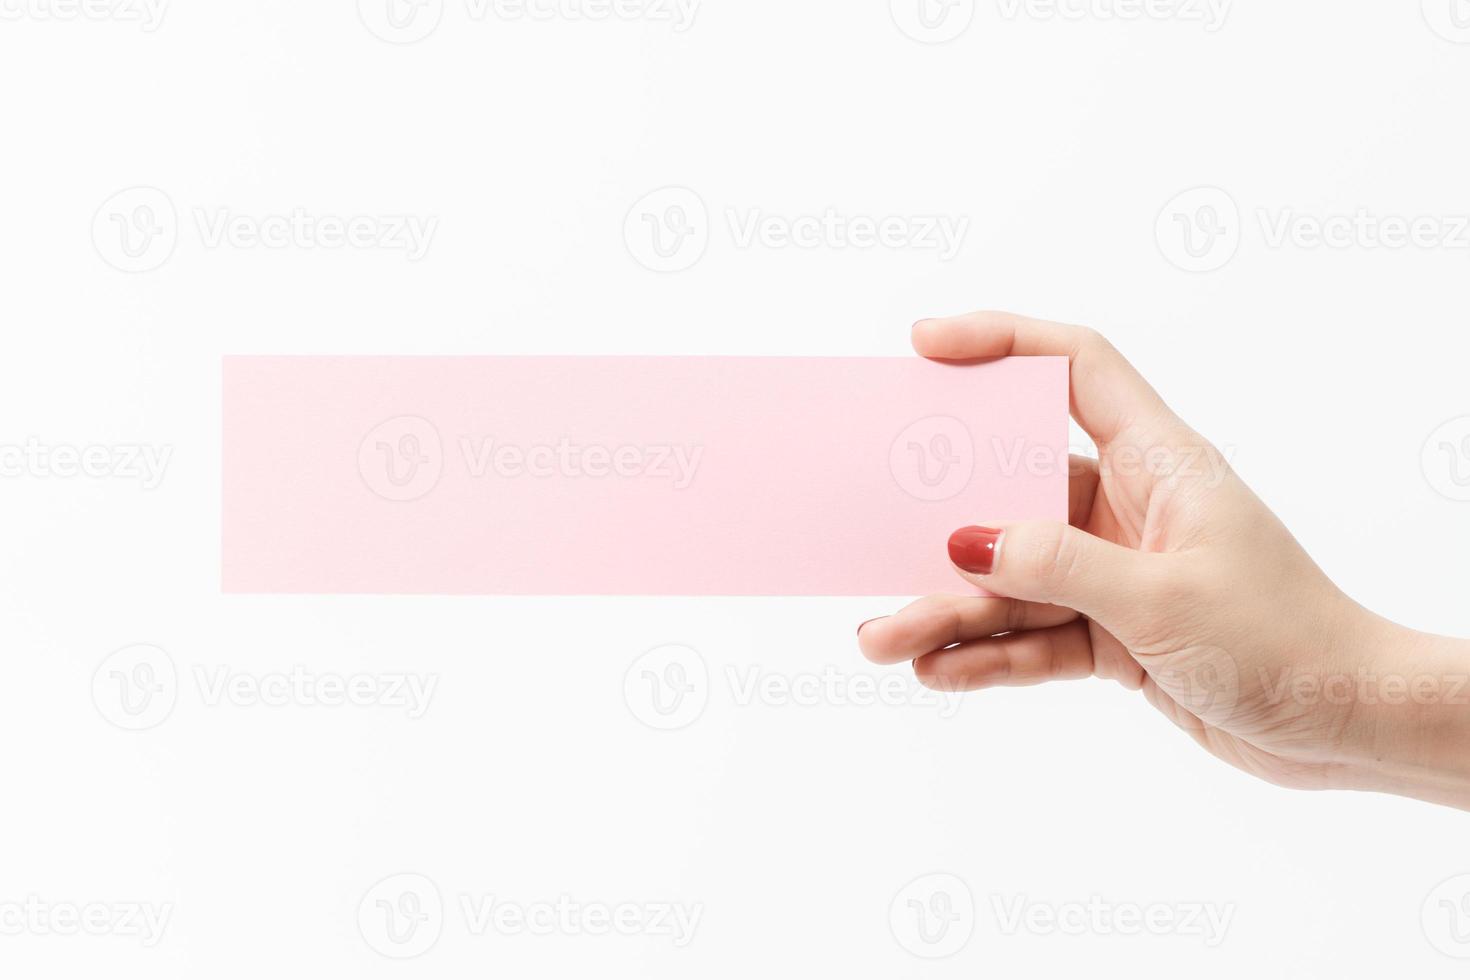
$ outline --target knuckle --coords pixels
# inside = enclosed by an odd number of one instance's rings
[[[920,600],[914,605],[917,612],[916,623],[918,636],[915,640],[929,649],[946,645],[957,640],[963,631],[963,619],[961,611],[951,597],[933,594]]]
[[[1005,601],[1002,624],[1005,632],[1014,632],[1026,629],[1030,619],[1029,608],[1024,602]]]
[[[1104,334],[1090,326],[1082,326],[1078,328],[1077,343],[1079,350],[1093,355],[1116,352],[1114,347]]]
[[[1051,529],[1037,535],[1029,551],[1031,577],[1043,594],[1049,597],[1061,594],[1075,575],[1081,556],[1076,537],[1069,529]]]

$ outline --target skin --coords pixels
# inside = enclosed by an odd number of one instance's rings
[[[976,522],[1002,531],[990,575],[956,572],[995,597],[935,595],[859,628],[863,654],[878,664],[911,663],[921,683],[948,692],[1099,676],[1134,690],[1213,755],[1255,776],[1289,788],[1377,790],[1470,809],[1470,642],[1410,631],[1370,612],[1342,593],[1209,443],[1180,420],[1118,351],[1094,330],[994,312],[920,321],[913,328],[913,346],[923,357],[964,361],[1013,355],[1066,355],[1071,361],[1071,414],[1098,446],[1098,460],[1071,458],[1069,524]]]

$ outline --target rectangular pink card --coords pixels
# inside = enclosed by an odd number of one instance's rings
[[[597,357],[241,357],[225,357],[223,370],[222,588],[228,593],[367,593],[622,595],[908,595],[975,592],[953,573],[945,544],[953,529],[984,521],[1067,518],[1068,375],[1066,358],[1033,356],[954,366],[912,358]]]

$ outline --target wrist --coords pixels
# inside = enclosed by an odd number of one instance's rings
[[[1372,789],[1470,809],[1470,642],[1417,632],[1364,611],[1352,640],[1356,655],[1347,658],[1361,666],[1354,692],[1351,732],[1344,745],[1347,768],[1354,776],[1351,788]]]

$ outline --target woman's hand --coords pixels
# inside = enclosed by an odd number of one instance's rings
[[[1127,361],[1095,331],[996,312],[916,323],[912,342],[920,355],[948,361],[1020,355],[1066,355],[1071,361],[1071,413],[1097,444],[1099,459],[1072,458],[1069,525],[1004,523],[961,529],[950,540],[950,556],[963,578],[1002,598],[931,596],[859,629],[860,648],[875,663],[912,662],[919,678],[930,686],[950,691],[1098,676],[1141,691],[1151,704],[1215,755],[1256,776],[1290,787],[1377,789],[1470,807],[1470,650],[1461,642],[1417,634],[1372,615],[1337,589],[1266,506],[1240,481],[1217,450],[1180,420]]]

